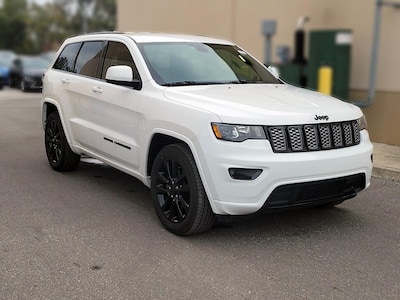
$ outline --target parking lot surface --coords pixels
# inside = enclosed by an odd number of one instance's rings
[[[157,218],[151,203],[149,190],[133,178],[96,161],[85,158],[75,172],[57,173],[49,167],[44,150],[39,93],[25,93],[5,88],[0,95],[0,299],[303,299],[398,299],[400,292],[400,224],[399,183],[390,179],[374,177],[370,188],[358,196],[332,209],[308,209],[258,216],[250,220],[213,227],[208,233],[184,238],[176,236],[163,229]]]

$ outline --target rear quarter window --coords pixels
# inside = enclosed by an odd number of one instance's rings
[[[53,66],[54,69],[70,72],[76,73],[75,66],[75,64],[76,56],[82,44],[83,43],[74,43],[66,46],[62,51],[55,62]]]

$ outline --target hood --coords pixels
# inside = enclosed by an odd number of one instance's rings
[[[277,125],[306,124],[342,121],[356,119],[362,116],[361,110],[355,106],[332,97],[328,96],[312,91],[285,84],[236,84],[234,85],[213,85],[201,86],[169,87],[164,90],[164,94],[168,99],[198,108],[215,114],[223,123],[238,123],[258,125]]]
[[[28,76],[37,77],[42,77],[46,70],[44,69],[25,69],[24,71],[24,75]]]

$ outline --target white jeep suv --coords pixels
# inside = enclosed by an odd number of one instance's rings
[[[62,45],[52,66],[45,74],[43,84],[42,113],[46,153],[51,167],[60,172],[77,168],[81,155],[89,155],[137,178],[150,188],[156,212],[163,225],[170,231],[179,235],[188,235],[207,231],[220,216],[241,216],[269,210],[308,206],[332,206],[352,197],[369,186],[372,168],[372,149],[363,114],[358,107],[319,93],[288,85],[275,76],[261,63],[244,50],[228,41],[198,36],[109,32],[83,35],[67,39]]]

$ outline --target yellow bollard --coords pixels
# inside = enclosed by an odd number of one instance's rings
[[[333,71],[332,67],[324,65],[319,68],[318,73],[318,92],[328,95],[331,95],[332,91],[332,87]]]

